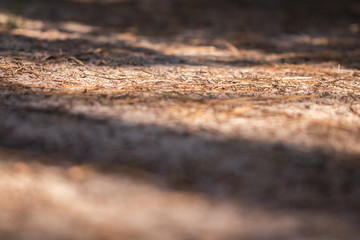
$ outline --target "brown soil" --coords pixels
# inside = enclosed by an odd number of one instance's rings
[[[350,0],[289,1],[281,0],[232,1],[198,0],[1,0],[0,8],[0,239],[110,239],[267,239],[327,239],[359,239],[360,189],[360,4]]]

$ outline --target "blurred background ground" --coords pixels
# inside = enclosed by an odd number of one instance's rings
[[[0,238],[5,239],[275,239],[359,239],[360,179],[360,3],[351,0],[289,1],[244,0],[240,1],[191,0],[71,0],[1,0],[0,9]]]

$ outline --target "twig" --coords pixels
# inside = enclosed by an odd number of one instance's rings
[[[22,71],[21,73],[33,74],[34,75],[38,77],[41,77],[42,75],[32,71]]]
[[[84,66],[84,63],[80,60],[76,58],[73,56],[69,56],[68,59],[73,61],[82,66]]]

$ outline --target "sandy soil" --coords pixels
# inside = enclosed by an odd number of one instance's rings
[[[7,239],[293,239],[360,239],[360,187],[360,4],[352,0],[288,1],[257,1],[173,0],[115,0],[111,1],[69,0],[1,0],[0,8],[0,239]]]

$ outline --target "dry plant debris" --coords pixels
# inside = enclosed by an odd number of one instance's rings
[[[357,239],[360,207],[360,47],[359,6],[356,1],[321,0],[313,3],[298,1],[225,1],[220,5],[217,1],[189,0],[91,1],[87,0],[41,1],[3,0],[0,5],[0,189],[0,238],[9,239],[275,239]],[[80,233],[72,230],[75,225]]]

